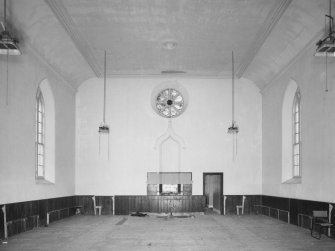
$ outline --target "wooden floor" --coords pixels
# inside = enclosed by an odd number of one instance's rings
[[[0,244],[0,250],[58,250],[81,250],[157,250],[161,251],[168,250],[232,250],[236,251],[243,250],[264,250],[268,251],[285,250],[335,250],[335,240],[324,237],[320,240],[312,238],[308,230],[292,225],[287,224],[265,216],[231,216],[209,215],[197,215],[193,218],[159,218],[155,216],[146,217],[116,216],[86,216],[78,215],[52,223],[47,227],[42,227],[8,238],[8,244]]]

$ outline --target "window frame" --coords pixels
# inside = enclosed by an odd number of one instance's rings
[[[36,116],[35,120],[36,126],[35,152],[36,163],[35,168],[35,178],[40,180],[41,179],[45,179],[45,131],[46,133],[45,126],[45,104],[42,92],[40,88],[38,87],[36,95]],[[42,176],[41,174],[42,171]]]
[[[301,96],[300,91],[301,90],[297,89],[294,97],[292,109],[292,174],[293,178],[301,178]]]

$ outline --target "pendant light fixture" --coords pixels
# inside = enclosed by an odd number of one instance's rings
[[[319,40],[316,44],[317,48],[315,54],[313,55],[318,56],[320,56],[335,57],[335,36],[334,23],[334,19],[332,15],[332,0],[329,0],[329,15],[325,15],[326,20],[325,21],[325,30],[327,30],[327,19],[328,21],[328,34],[323,39]]]
[[[16,55],[21,55],[21,51],[19,49],[18,45],[18,41],[17,39],[12,37],[10,33],[7,29],[7,17],[6,12],[7,14],[6,0],[4,0],[4,20],[3,24],[1,21],[1,23],[3,30],[0,34],[0,55],[5,55],[6,57],[6,106],[8,106],[9,78],[9,71],[8,66],[9,56]]]
[[[4,0],[4,23],[2,23],[3,29],[3,30],[0,34],[0,54],[3,55],[21,55],[21,51],[19,49],[18,45],[18,41],[16,38],[12,37],[10,33],[7,29],[7,25],[6,6],[6,0]]]
[[[234,61],[234,53],[232,50],[232,120],[231,125],[228,129],[228,134],[232,134],[233,138],[233,159],[234,161],[237,154],[237,135],[239,131],[239,129],[235,120],[235,80]]]
[[[329,14],[325,16],[325,30],[327,30],[327,19],[328,21],[328,33],[326,37],[318,41],[316,45],[317,47],[316,51],[314,55],[315,56],[321,56],[325,57],[325,92],[328,92],[328,57],[335,57],[335,36],[334,23],[334,19],[332,15],[332,0],[329,0]]]
[[[328,54],[326,54],[325,61],[325,92],[328,92]]]
[[[231,125],[228,129],[228,133],[231,134],[237,134],[239,131],[239,129],[236,123],[235,118],[235,80],[234,63],[234,52],[232,52],[232,121]]]
[[[105,142],[107,139],[107,146],[108,144],[107,151],[107,155],[109,160],[109,127],[106,123],[106,82],[106,50],[104,53],[104,78],[103,97],[103,119],[98,129],[99,135],[99,155],[101,151],[101,142]],[[105,137],[101,137],[103,136],[107,136],[107,138]]]
[[[106,107],[106,50],[104,53],[104,87],[103,91],[104,95],[103,100],[103,120],[99,127],[99,130],[98,130],[100,134],[103,133],[109,133],[109,127],[106,123],[105,121]]]

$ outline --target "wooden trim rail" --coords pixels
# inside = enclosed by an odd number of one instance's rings
[[[280,220],[280,212],[288,213],[287,214],[287,223],[290,224],[290,215],[289,211],[283,210],[276,208],[274,208],[262,205],[254,205],[254,208],[257,215],[259,212],[259,207],[261,210],[261,214],[265,215],[267,214],[263,214],[263,208],[267,209],[268,213],[267,216],[271,217],[271,211],[276,211],[277,213],[277,219]]]

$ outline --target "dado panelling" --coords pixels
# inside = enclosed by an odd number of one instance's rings
[[[180,212],[204,212],[205,210],[206,197],[201,195],[194,195],[192,196],[115,196],[115,214],[120,215],[127,215],[133,212],[152,212],[157,213]]]

